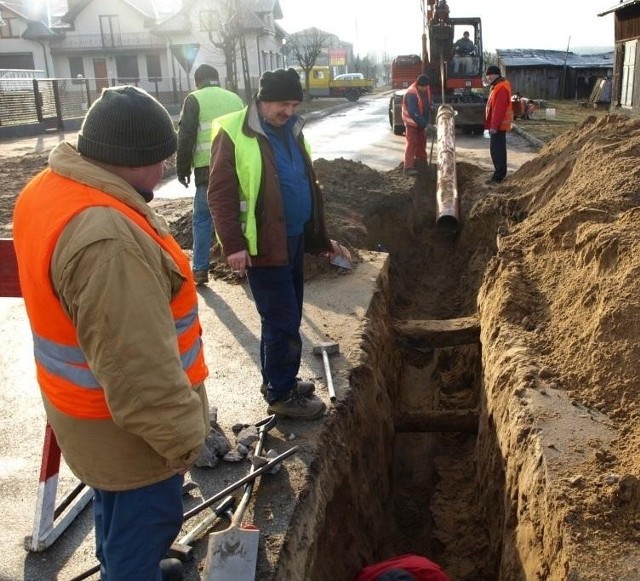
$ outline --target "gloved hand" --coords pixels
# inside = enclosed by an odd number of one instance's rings
[[[190,182],[190,176],[188,175],[186,176],[178,176],[178,181],[186,188],[189,186]]]

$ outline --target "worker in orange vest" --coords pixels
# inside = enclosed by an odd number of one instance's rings
[[[426,162],[426,129],[430,122],[431,93],[428,76],[420,75],[414,83],[408,87],[403,97],[402,108],[402,119],[405,126],[405,138],[404,171],[405,175],[415,175],[419,172],[416,166],[416,161]]]
[[[499,67],[493,65],[488,67],[485,74],[490,86],[490,92],[485,111],[485,129],[489,131],[490,137],[490,153],[494,168],[492,176],[487,180],[487,184],[499,183],[506,177],[507,169],[506,132],[511,131],[513,118],[512,99],[512,92],[510,83],[502,76]]]
[[[14,206],[14,239],[22,291],[33,335],[37,375],[46,413],[70,470],[82,481],[94,489],[94,518],[97,556],[100,562],[102,579],[175,580],[183,578],[180,561],[163,558],[181,529],[183,517],[182,492],[184,474],[196,460],[208,431],[208,407],[204,383],[208,371],[204,361],[196,289],[189,260],[170,233],[166,222],[147,205],[164,174],[165,160],[175,153],[177,141],[172,119],[164,107],[149,94],[133,86],[107,88],[89,110],[78,135],[77,148],[64,141],[51,152],[48,166],[24,188]]]

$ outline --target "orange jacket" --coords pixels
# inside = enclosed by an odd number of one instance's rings
[[[440,566],[426,558],[415,554],[407,554],[389,559],[386,561],[367,566],[356,576],[355,581],[375,581],[380,575],[391,570],[402,570],[412,575],[416,581],[449,581],[448,577],[443,571]]]
[[[486,106],[485,115],[485,128],[490,130],[493,129],[503,131],[511,131],[512,127],[513,116],[512,101],[512,92],[510,84],[505,78],[499,78],[491,88]]]
[[[62,307],[52,287],[49,269],[58,238],[66,225],[73,217],[89,207],[110,206],[123,214],[140,228],[171,256],[187,280],[193,279],[188,259],[171,235],[160,236],[141,214],[114,197],[90,186],[86,186],[46,169],[27,185],[19,197],[14,216],[14,228],[21,233],[15,240],[22,290],[32,329],[38,380],[43,392],[56,409],[73,417],[89,419],[107,419],[111,417],[102,388],[88,366],[84,355],[78,343],[74,324]],[[184,283],[170,303],[182,365],[192,386],[199,384],[207,377],[208,371],[204,361],[195,285]],[[46,182],[47,197],[55,202],[42,211],[41,182]]]
[[[411,114],[407,105],[407,96],[411,94],[416,96],[419,115],[427,118],[427,124],[430,113],[429,109],[431,102],[431,91],[429,86],[427,84],[427,92],[422,93],[418,90],[416,81],[408,87],[403,97],[402,106],[402,119],[405,126],[410,126],[417,127],[419,126]]]

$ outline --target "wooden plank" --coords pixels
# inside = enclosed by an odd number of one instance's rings
[[[18,268],[13,241],[12,239],[0,239],[0,297],[22,297],[18,274]]]
[[[466,344],[478,343],[480,336],[480,325],[478,319],[474,317],[461,318],[444,320],[411,320],[397,322],[394,327],[401,345],[408,347],[428,347],[435,348],[448,347]]]
[[[394,420],[395,432],[400,433],[451,432],[476,433],[478,428],[478,412],[474,410],[446,410],[442,411],[410,412],[404,412],[397,414]]]

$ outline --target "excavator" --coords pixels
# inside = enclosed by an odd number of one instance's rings
[[[455,126],[468,134],[482,134],[484,129],[484,112],[486,97],[484,93],[483,74],[484,70],[483,57],[481,19],[477,17],[454,18],[450,16],[449,6],[446,0],[420,0],[424,23],[422,42],[421,73],[426,74],[430,80],[432,99],[432,119],[434,119],[439,106],[443,104],[450,104],[455,112]],[[404,90],[399,90],[392,95],[389,110],[390,124],[396,135],[402,133],[401,107]],[[408,60],[406,55],[400,55],[393,60],[401,63]],[[392,66],[392,83],[394,82]]]

